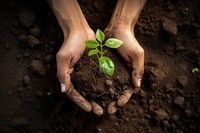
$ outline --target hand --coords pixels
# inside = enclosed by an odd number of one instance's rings
[[[61,90],[64,94],[65,92],[69,98],[73,101],[80,107],[84,110],[88,112],[89,112],[92,110],[95,114],[99,115],[103,114],[103,111],[101,107],[97,104],[93,102],[90,102],[90,103],[77,92],[70,80],[70,74],[73,72],[74,66],[80,58],[82,55],[86,47],[85,42],[87,40],[91,39],[95,39],[95,35],[93,31],[91,29],[86,31],[87,30],[82,30],[78,29],[80,30],[70,32],[66,38],[64,38],[64,41],[60,49],[57,54],[56,58],[57,62],[57,76],[61,84]]]
[[[123,44],[117,50],[120,54],[125,60],[128,66],[132,67],[133,71],[132,72],[132,82],[135,87],[136,88],[140,88],[141,82],[142,77],[144,72],[144,51],[142,47],[141,47],[136,39],[132,30],[127,28],[117,28],[113,30],[112,31],[109,27],[105,30],[105,35],[106,33],[107,37],[114,37],[123,41]],[[113,105],[113,109],[116,108],[116,105],[120,107],[125,105],[128,102],[132,95],[134,90],[131,88],[129,89],[124,91],[117,101],[115,107]]]
[[[123,45],[118,48],[117,50],[120,54],[125,60],[128,66],[131,66],[133,70],[132,73],[132,81],[134,86],[136,87],[140,87],[141,83],[141,79],[143,75],[144,71],[144,50],[140,45],[136,39],[133,32],[129,29],[126,29],[122,28],[120,29],[116,29],[112,31],[111,31],[108,29],[105,30],[106,35],[109,37],[114,37],[123,41]]]

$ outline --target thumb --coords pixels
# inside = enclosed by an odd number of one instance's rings
[[[132,81],[134,86],[137,87],[141,87],[141,81],[143,73],[143,70],[140,70],[140,71],[136,69],[132,71]]]
[[[137,87],[141,87],[141,81],[144,71],[144,49],[141,47],[140,47],[136,50],[138,51],[134,53],[132,57],[132,69],[133,67],[132,76],[132,81],[134,86]]]
[[[70,73],[70,67],[69,69],[70,63],[70,59],[66,57],[70,57],[64,54],[61,54],[58,52],[56,57],[57,61],[57,76],[59,81],[61,85],[61,92],[65,93],[68,92],[69,89],[71,84]]]
[[[66,75],[61,76],[61,78],[59,78],[60,83],[61,87],[61,92],[63,93],[67,93],[68,92],[71,85],[70,75],[68,74],[64,74]]]

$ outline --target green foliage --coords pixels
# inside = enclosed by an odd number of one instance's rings
[[[113,38],[108,39],[105,43],[105,47],[106,46],[110,48],[119,48],[117,47],[121,46],[122,43],[124,43],[120,40]]]
[[[88,52],[88,56],[97,55],[99,61],[99,65],[103,72],[110,76],[112,76],[114,73],[115,67],[113,61],[108,57],[104,55],[107,52],[102,48],[106,46],[106,47],[111,48],[116,48],[120,47],[123,43],[122,41],[115,38],[110,38],[104,43],[103,43],[105,39],[105,36],[103,32],[99,29],[96,32],[96,40],[88,40],[85,42],[87,47],[92,49]]]
[[[96,33],[96,37],[99,42],[103,42],[105,38],[105,37],[104,33],[99,29],[97,29]]]
[[[99,45],[98,41],[94,40],[87,40],[86,42],[86,46],[89,48],[95,48],[99,46]]]
[[[188,16],[189,16],[189,9],[187,7],[182,11],[183,15]]]
[[[110,76],[111,76],[115,73],[114,72],[115,67],[112,61],[109,57],[105,56],[101,56],[99,59],[99,63],[100,67],[104,72]]]
[[[195,73],[196,73],[200,72],[200,69],[198,68],[192,68],[192,72]]]

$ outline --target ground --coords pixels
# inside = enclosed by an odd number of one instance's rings
[[[93,114],[85,112],[79,108],[64,95],[59,92],[59,83],[56,77],[56,66],[55,55],[61,45],[63,38],[61,30],[57,22],[46,1],[34,0],[1,0],[0,9],[0,59],[1,63],[0,68],[0,133],[85,133],[134,133],[196,133],[200,132],[200,89],[200,69],[200,2],[197,0],[168,0],[148,1],[138,21],[135,29],[136,37],[145,50],[145,73],[142,82],[142,86],[143,92],[138,93],[134,93],[128,104],[118,110],[115,115],[104,115],[100,117]],[[99,28],[103,30],[108,23],[116,2],[107,0],[103,1],[99,0],[95,1],[91,0],[80,0],[79,2],[86,17],[93,30]]]

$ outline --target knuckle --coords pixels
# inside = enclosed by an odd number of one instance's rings
[[[138,47],[137,54],[140,56],[144,56],[144,52],[145,53],[143,48],[141,46],[139,49]]]
[[[67,59],[69,55],[67,54],[69,53],[65,52],[59,51],[58,53],[57,51],[56,58],[57,60],[62,59]]]
[[[140,46],[135,48],[134,47],[131,51],[131,54],[129,54],[133,57],[144,57],[145,53],[144,49]]]

